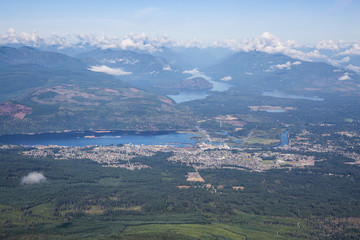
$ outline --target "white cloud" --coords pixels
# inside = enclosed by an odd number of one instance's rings
[[[226,76],[220,79],[220,80],[224,81],[228,81],[232,80],[232,77],[230,76]]]
[[[340,60],[334,60],[329,58],[328,61],[330,63],[335,66],[339,66],[341,63],[345,63],[350,61],[350,57],[348,56]]]
[[[148,37],[147,37],[145,33],[135,35],[135,34],[124,35],[124,39],[120,40],[119,39],[120,43],[118,46],[119,47],[122,49],[136,49],[150,52],[154,52],[157,51],[157,47],[156,44],[152,44],[153,42],[153,40]]]
[[[45,182],[46,180],[45,176],[41,173],[36,172],[32,172],[25,176],[23,177],[21,181],[22,186],[23,185],[28,184],[38,184],[42,182]]]
[[[350,48],[338,54],[339,55],[360,55],[360,44],[356,43],[354,43]]]
[[[152,38],[148,37],[145,33],[137,34],[128,34],[121,37],[108,35],[77,34],[71,35],[63,35],[53,34],[49,37],[40,36],[38,32],[34,31],[33,33],[17,32],[11,28],[6,34],[0,35],[0,45],[13,44],[21,44],[29,46],[38,47],[44,45],[58,45],[61,50],[61,48],[76,47],[82,47],[85,45],[106,49],[117,48],[134,50],[134,49],[151,52],[158,51],[160,47],[174,45],[174,42],[170,40],[168,36],[165,35]]]
[[[285,53],[297,46],[296,42],[291,40],[285,41],[284,41],[270,33],[271,32],[264,32],[261,36],[260,38],[253,38],[243,42],[242,46],[245,51],[255,50],[268,53],[270,54],[279,53]]]
[[[289,61],[284,64],[278,64],[274,66],[275,68],[280,69],[291,69],[291,64]]]
[[[339,48],[338,44],[334,43],[334,41],[330,40],[323,40],[319,41],[316,45],[316,48],[319,49],[334,50],[338,50]]]
[[[359,66],[355,66],[351,64],[350,63],[347,67],[346,65],[346,69],[348,69],[358,73],[360,73],[360,67]]]
[[[68,48],[85,48],[89,46],[104,49],[114,48],[115,49],[138,50],[153,53],[151,52],[162,51],[161,47],[195,47],[199,48],[216,47],[221,47],[230,49],[234,51],[258,51],[273,54],[283,54],[298,59],[306,61],[323,61],[331,64],[344,66],[343,62],[337,62],[336,56],[360,55],[360,43],[355,41],[354,42],[323,40],[314,45],[300,45],[292,40],[283,40],[269,32],[264,32],[261,36],[245,39],[224,39],[211,42],[203,42],[198,39],[173,41],[166,35],[162,35],[154,37],[148,37],[145,33],[137,34],[129,34],[121,36],[82,34],[63,35],[53,34],[49,36],[42,36],[36,31],[31,33],[17,32],[13,29],[9,29],[8,33],[0,34],[0,45],[19,44],[35,47],[48,46],[46,45],[58,46],[59,49]],[[136,13],[141,18],[158,14],[160,9],[150,7],[142,9]],[[324,50],[333,50],[331,51],[322,51]]]
[[[120,46],[122,49],[133,48],[136,46],[136,45],[132,39],[127,38],[127,39],[122,40],[120,44]]]
[[[347,80],[351,80],[351,78],[348,74],[347,72],[345,73],[344,74],[342,77],[338,78],[338,80],[343,81]]]
[[[308,45],[300,45],[292,40],[283,40],[268,32],[264,32],[260,37],[251,38],[242,40],[228,39],[220,40],[213,42],[213,46],[229,48],[234,51],[258,51],[273,54],[279,53],[298,59],[306,61],[324,61],[333,64],[331,57],[338,55],[360,55],[360,42],[347,42],[342,40],[335,42],[331,40],[323,40],[319,42],[314,46]],[[333,52],[329,52],[323,53],[318,50],[332,50]]]
[[[287,40],[285,41],[268,32],[264,32],[260,37],[251,38],[243,40],[238,41],[233,39],[227,40],[227,39],[215,41],[213,44],[215,46],[228,48],[234,51],[243,51],[247,52],[252,51],[258,51],[267,53],[272,54],[282,54],[298,59],[303,60],[310,61],[314,59],[326,59],[327,57],[323,55],[316,49],[312,51],[306,52],[299,49],[303,47],[292,40]]]
[[[196,68],[195,68],[191,70],[187,70],[183,71],[183,73],[188,74],[194,75],[199,74],[200,74],[200,71]]]
[[[172,70],[171,66],[167,65],[165,66],[163,66],[163,70],[166,71],[172,71]]]
[[[307,61],[323,61],[331,63],[329,57],[321,53],[319,50],[327,50],[331,49],[334,50],[333,55],[341,55],[360,54],[360,44],[357,42],[351,43],[343,41],[335,42],[331,40],[325,40],[321,41],[314,46],[308,45],[298,45],[295,41],[291,40],[283,40],[268,32],[264,32],[260,37],[250,38],[242,40],[228,39],[218,40],[213,42],[212,46],[229,48],[234,51],[243,51],[247,52],[252,51],[258,51],[267,53],[272,54],[283,54],[289,56],[293,58],[302,60]]]
[[[292,63],[289,61],[287,61],[287,62],[283,64],[279,64],[271,66],[270,67],[268,70],[264,70],[267,71],[271,71],[277,69],[281,70],[285,69],[287,70],[291,69],[291,66],[296,65],[300,65],[301,63],[300,61],[296,61]]]
[[[111,68],[107,66],[103,65],[101,66],[91,66],[88,70],[96,72],[101,72],[106,73],[110,75],[119,75],[117,76],[123,75],[127,75],[132,74],[131,72],[127,72],[122,70],[123,69],[117,68]]]
[[[120,62],[124,64],[134,65],[139,62],[140,62],[140,60],[129,57],[131,58],[129,58],[123,57],[125,58],[119,58],[115,60],[118,62]]]
[[[18,33],[12,28],[10,28],[6,34],[0,36],[0,44],[25,44],[29,46],[38,46],[43,43],[44,43],[44,38],[40,37],[38,31],[33,31],[31,34],[22,32],[23,33]]]
[[[319,52],[320,51],[316,49],[310,52],[305,52],[298,50],[290,50],[288,55],[292,57],[297,58],[303,60],[309,61],[316,60],[326,60],[327,58],[327,56],[323,55]]]

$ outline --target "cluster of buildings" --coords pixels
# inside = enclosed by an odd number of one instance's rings
[[[261,150],[255,151],[248,151],[248,149],[219,149],[197,148],[192,149],[175,149],[173,155],[167,159],[170,161],[179,162],[190,166],[194,166],[196,169],[207,168],[219,168],[242,169],[246,169],[254,171],[262,171],[274,168],[279,168],[285,166],[300,167],[314,165],[315,161],[315,157],[311,156],[292,153],[283,153],[275,151],[265,151]]]
[[[349,162],[349,164],[360,164],[360,154],[353,150],[352,150],[355,146],[360,144],[359,141],[348,140],[339,138],[338,137],[336,141],[329,139],[323,142],[322,144],[307,140],[313,136],[310,132],[306,132],[305,138],[299,138],[291,140],[288,145],[280,147],[280,149],[288,151],[294,151],[302,153],[302,152],[315,153],[329,153],[345,157],[354,160],[354,162]],[[334,133],[336,134],[352,138],[360,136],[354,132],[344,132],[338,132]],[[323,137],[330,137],[333,135],[329,133],[320,135]]]
[[[139,163],[132,161],[131,160],[137,157],[147,156],[148,157],[154,155],[156,151],[152,148],[148,146],[143,146],[127,144],[120,146],[98,146],[78,147],[56,146],[43,146],[34,148],[28,151],[24,151],[23,154],[28,156],[39,157],[51,157],[55,159],[89,159],[97,162],[107,167],[115,167],[126,168],[132,170],[138,169],[149,168],[149,166]]]
[[[282,153],[275,150],[251,150],[244,148],[233,149],[225,145],[217,145],[202,143],[194,147],[177,147],[165,145],[134,145],[128,144],[120,146],[103,146],[71,147],[57,146],[37,147],[23,152],[24,155],[36,157],[50,157],[56,159],[89,159],[97,162],[101,164],[105,167],[115,167],[126,168],[131,170],[149,168],[149,166],[142,163],[137,162],[136,158],[153,156],[158,152],[170,152],[174,153],[168,159],[169,162],[179,162],[198,169],[214,168],[245,169],[253,171],[262,171],[274,168],[278,168],[286,166],[291,167],[300,167],[314,165],[315,157],[292,153]]]

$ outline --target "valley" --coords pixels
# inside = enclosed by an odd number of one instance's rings
[[[283,55],[254,51],[232,52],[228,49],[196,48],[172,49],[164,47],[151,51],[128,49],[93,49],[69,56],[62,53],[47,52],[37,48],[21,48],[0,47],[0,81],[2,85],[0,109],[0,238],[7,239],[218,239],[306,239],[358,238],[359,234],[359,184],[360,144],[359,77],[356,72],[326,63],[307,61]]]
[[[250,1],[228,0],[169,1],[163,0],[111,1],[82,0],[74,1],[17,0],[0,2],[0,240],[351,240],[360,239],[360,85],[360,1],[352,0],[313,1],[309,0],[262,0]]]

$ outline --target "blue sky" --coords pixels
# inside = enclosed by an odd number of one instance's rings
[[[144,33],[151,36],[168,35],[171,39],[182,40],[188,40],[196,38],[203,41],[212,41],[218,39],[240,39],[259,36],[264,32],[269,32],[283,39],[290,39],[302,43],[313,43],[325,39],[337,40],[356,41],[360,40],[360,1],[356,0],[252,0],[245,1],[239,0],[178,0],[152,0],[126,1],[104,0],[100,1],[84,0],[14,0],[10,1],[0,0],[0,34],[5,33],[12,27],[18,32],[31,32],[36,30],[43,35],[48,35],[52,33],[63,34],[85,33],[96,34],[103,34],[119,36],[130,33]]]

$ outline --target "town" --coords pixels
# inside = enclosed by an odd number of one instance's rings
[[[312,166],[318,160],[314,156],[296,153],[286,153],[279,151],[281,148],[256,149],[248,148],[231,148],[225,144],[219,145],[204,143],[198,143],[191,147],[183,147],[171,145],[135,145],[129,144],[114,146],[97,146],[77,147],[55,146],[37,146],[23,152],[24,155],[34,157],[48,157],[56,159],[89,159],[97,162],[101,164],[105,167],[118,167],[132,170],[139,169],[149,168],[149,166],[135,161],[139,157],[147,157],[155,155],[158,152],[170,152],[173,154],[167,159],[169,163],[174,162],[194,167],[194,169],[205,169],[209,168],[218,169],[233,169],[255,171],[263,171],[276,168],[289,167],[299,167]]]

